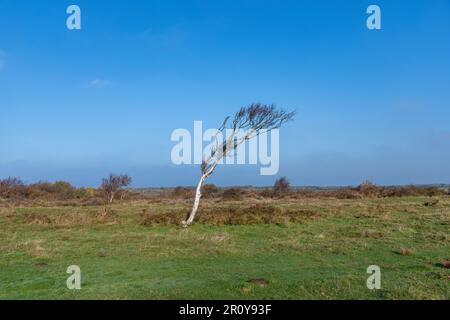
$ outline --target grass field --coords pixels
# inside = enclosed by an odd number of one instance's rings
[[[437,197],[416,197],[347,200],[325,199],[277,200],[235,202],[203,201],[201,210],[207,209],[220,215],[224,208],[258,203],[260,207],[268,205],[304,215],[302,219],[268,224],[213,224],[199,223],[188,229],[178,227],[143,224],[143,212],[155,212],[159,215],[169,215],[187,210],[191,202],[178,200],[146,201],[142,200],[116,204],[109,208],[98,206],[0,208],[0,299],[450,299],[450,293],[450,196]],[[66,288],[66,270],[69,265],[79,265],[82,273],[82,289],[73,291]],[[382,273],[382,290],[369,290],[366,286],[368,265],[379,265]]]

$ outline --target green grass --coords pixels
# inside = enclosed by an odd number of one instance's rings
[[[270,201],[270,205],[316,211],[319,215],[299,224],[218,226],[197,224],[186,230],[176,227],[147,227],[142,224],[141,212],[145,208],[155,211],[163,212],[186,207],[190,204],[167,200],[158,204],[142,201],[113,205],[114,215],[101,220],[98,215],[101,207],[0,208],[0,299],[450,299],[450,271],[441,265],[450,258],[450,197],[441,197],[438,204],[428,207],[423,205],[429,198],[405,198],[349,200],[315,199]],[[74,291],[66,289],[66,270],[69,265],[79,265],[82,272],[82,290]],[[373,291],[366,288],[366,268],[372,264],[380,266],[382,274],[382,289]],[[264,288],[246,281],[259,278],[266,279],[270,284]],[[405,248],[410,250],[410,255],[399,254]],[[212,202],[204,202],[204,206],[217,206]],[[48,223],[38,217],[50,217]]]

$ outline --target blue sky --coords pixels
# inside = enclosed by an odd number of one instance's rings
[[[162,1],[0,0],[0,177],[20,176],[27,182],[42,180],[66,180],[81,186],[98,185],[101,177],[111,172],[126,172],[133,176],[135,187],[154,186],[195,185],[200,170],[194,166],[173,167],[170,158],[172,131],[177,128],[193,128],[193,120],[203,120],[206,127],[217,127],[226,115],[232,114],[241,106],[258,101],[297,111],[296,120],[281,129],[280,176],[288,176],[294,185],[350,185],[368,179],[380,184],[450,183],[450,4],[449,0],[393,1],[332,0],[324,1]],[[259,167],[220,167],[210,181],[222,185],[271,185],[276,177],[259,176]],[[69,31],[66,27],[66,8],[71,4],[78,4],[82,11],[82,31]],[[382,31],[371,31],[366,28],[366,8],[371,4],[380,5],[382,12]]]

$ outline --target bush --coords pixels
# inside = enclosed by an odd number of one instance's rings
[[[51,200],[63,201],[79,199],[90,199],[95,193],[90,194],[87,190],[83,188],[77,189],[68,182],[60,181],[54,183],[46,182],[40,182],[28,185],[24,184],[19,178],[8,178],[6,179],[0,180],[0,197],[9,199],[22,200],[34,200],[53,201]]]
[[[203,196],[207,198],[210,198],[215,196],[220,192],[220,188],[213,184],[207,184],[203,186],[202,192]]]
[[[14,177],[8,177],[8,178],[0,180],[0,197],[7,198],[26,196],[27,191],[25,185],[20,178]]]
[[[50,192],[56,194],[58,198],[63,200],[77,198],[76,193],[76,188],[74,187],[69,183],[61,181],[58,181],[53,184]]]
[[[268,198],[272,198],[274,196],[274,192],[273,188],[270,189],[266,188],[258,191],[257,192],[257,197]]]
[[[243,190],[239,188],[231,188],[224,190],[222,194],[222,199],[228,201],[237,201],[242,200],[243,196]]]
[[[383,197],[393,197],[416,196],[430,196],[428,197],[444,195],[446,194],[445,190],[435,187],[420,187],[411,185],[411,186],[387,187],[383,188],[381,195]]]
[[[282,178],[276,180],[275,184],[274,185],[274,190],[275,194],[280,194],[288,192],[290,187],[290,183],[286,177],[282,177]]]
[[[19,186],[23,186],[24,184],[19,177],[8,177],[8,178],[0,180],[0,187],[1,189],[12,188]]]
[[[332,193],[335,198],[340,199],[359,199],[362,197],[357,191],[350,188],[342,188]]]
[[[367,180],[364,180],[357,188],[357,189],[363,196],[370,197],[378,197],[380,193],[381,189],[371,182]]]
[[[174,188],[172,192],[172,196],[176,198],[186,199],[193,198],[195,194],[195,191],[191,188],[183,187],[179,186],[175,188]]]
[[[285,209],[270,205],[256,204],[248,206],[225,206],[204,208],[198,211],[197,220],[201,224],[218,225],[239,225],[262,224],[273,224],[302,223],[315,218],[319,215],[316,212],[307,210],[295,210]],[[187,213],[183,210],[175,210],[171,212],[151,212],[144,210],[141,215],[143,224],[147,226],[169,226],[180,225]]]
[[[34,199],[39,199],[37,198],[49,200],[51,199],[56,200],[65,200],[72,199],[76,198],[76,188],[66,182],[60,181],[55,183],[45,182],[39,182],[28,186],[29,198]]]
[[[423,188],[423,191],[424,195],[431,197],[434,196],[444,195],[446,194],[445,190],[435,187],[425,187],[427,188]]]

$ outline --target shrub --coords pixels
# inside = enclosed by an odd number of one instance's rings
[[[231,188],[224,190],[222,194],[222,199],[228,201],[237,201],[242,200],[243,196],[243,190],[239,188]]]
[[[172,192],[172,196],[176,198],[180,198],[184,199],[191,198],[193,197],[195,192],[193,189],[185,187],[177,186],[179,187],[174,188]]]
[[[286,177],[282,177],[282,178],[276,180],[275,184],[274,185],[274,190],[275,194],[280,194],[288,192],[290,187],[290,183]]]
[[[54,183],[43,181],[27,185],[18,178],[9,178],[0,180],[0,198],[11,199],[19,202],[26,200],[37,201],[35,200],[48,201],[65,201],[67,205],[69,200],[78,200],[82,199],[85,200],[104,195],[95,189],[91,188],[76,188],[69,183],[64,181],[59,181]]]
[[[213,184],[207,184],[203,186],[202,192],[203,196],[207,198],[210,198],[215,196],[220,192],[220,188]]]
[[[38,199],[52,200],[50,199],[57,200],[65,200],[72,199],[76,198],[76,188],[66,182],[60,181],[55,183],[45,182],[40,182],[32,184],[27,187],[28,191],[28,197],[32,199]]]
[[[340,189],[331,193],[335,198],[340,199],[357,199],[361,198],[361,196],[358,191],[354,190],[350,188],[340,188]]]
[[[59,199],[63,200],[76,198],[76,188],[74,187],[69,183],[62,181],[58,181],[51,185],[51,193],[54,193]]]
[[[383,188],[380,196],[385,197],[394,197],[415,196],[430,196],[428,197],[434,196],[445,195],[445,190],[437,187],[421,187],[412,185],[410,186],[388,187]]]
[[[264,188],[266,189],[258,190],[256,193],[257,197],[267,198],[271,198],[275,195],[274,194],[273,188],[267,189],[269,188]]]
[[[0,180],[0,188],[13,188],[19,186],[23,186],[24,184],[19,177],[9,177],[8,178]]]
[[[426,187],[422,189],[424,194],[425,195],[430,197],[435,196],[444,195],[446,194],[445,190],[435,187]]]
[[[377,197],[379,194],[381,189],[371,182],[367,180],[364,180],[357,188],[357,189],[363,196],[370,197]]]
[[[8,178],[0,180],[0,197],[7,198],[15,197],[20,196],[25,196],[27,192],[25,184],[24,184],[20,178],[14,177],[8,177]]]
[[[317,212],[306,210],[295,210],[285,209],[270,205],[256,204],[248,206],[226,206],[202,208],[198,213],[198,222],[203,224],[216,225],[238,225],[261,224],[273,224],[302,223],[317,217]],[[147,226],[168,226],[179,225],[187,213],[182,209],[169,212],[151,212],[144,210],[142,214],[142,223]]]

